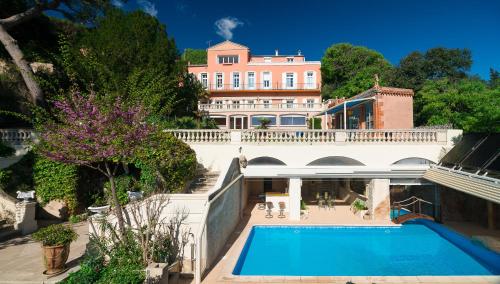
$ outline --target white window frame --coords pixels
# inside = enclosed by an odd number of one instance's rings
[[[315,100],[313,99],[306,99],[306,108],[312,108],[310,109],[314,108]]]
[[[214,103],[216,109],[222,109],[223,107],[223,101],[221,100],[215,100]]]
[[[247,74],[247,89],[256,89],[256,72],[252,71],[248,71]],[[253,85],[250,84],[250,74],[253,74]]]
[[[296,86],[295,77],[293,72],[286,72],[285,75],[285,88],[288,89],[294,89]],[[288,76],[291,75],[291,77]],[[291,81],[288,80],[291,79]],[[292,82],[291,83],[291,84],[288,83]]]
[[[263,71],[261,74],[262,89],[271,89],[272,87],[272,72],[270,71]],[[267,72],[269,75],[269,81],[268,79],[269,83],[267,87],[265,84],[265,80],[266,81],[264,77],[264,76]]]
[[[216,63],[219,64],[238,64],[239,62],[239,55],[217,55],[216,59]],[[220,58],[222,58],[222,62],[220,62]],[[232,58],[232,60],[229,60],[229,58]],[[233,60],[236,59],[236,62]]]
[[[237,89],[236,90],[241,88],[241,76],[240,72],[232,72],[232,77],[231,75],[232,80],[232,84],[231,85],[233,89]],[[237,76],[237,82],[236,79],[236,74]],[[238,82],[237,83],[237,84],[234,83]]]
[[[294,62],[294,58],[292,57],[287,57],[286,60],[287,58],[287,63],[293,63]]]
[[[263,108],[266,109],[270,109],[272,104],[271,100],[263,100]]]
[[[316,87],[316,72],[312,70],[308,70],[304,72],[304,89],[315,89]],[[312,73],[312,79],[310,83],[308,80],[310,77],[307,75],[309,74]]]
[[[287,109],[291,109],[294,108],[295,100],[291,99],[286,99],[285,102],[285,106]]]
[[[218,90],[224,89],[224,73],[222,72],[216,72],[214,77],[214,81],[215,89],[219,89]],[[217,75],[221,75],[221,84],[219,87],[218,80],[219,76]]]
[[[272,62],[272,58],[270,57],[265,57],[263,59],[265,64],[266,63],[271,63]]]
[[[232,109],[239,109],[240,107],[240,101],[238,100],[232,100],[231,103]]]
[[[200,81],[202,85],[205,89],[208,89],[209,87],[209,81],[208,74],[207,72],[204,72],[200,73]],[[203,78],[204,74],[207,77]]]

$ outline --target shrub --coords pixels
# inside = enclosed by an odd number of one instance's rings
[[[169,133],[159,131],[152,136],[150,143],[144,143],[148,146],[142,148],[134,161],[134,165],[141,170],[140,182],[142,189],[146,192],[157,189],[162,192],[178,192],[183,190],[187,181],[194,177],[197,166],[196,154],[189,146]]]
[[[37,156],[35,162],[33,170],[34,172],[33,176],[36,194],[41,199],[42,203],[47,203],[53,200],[63,200],[67,205],[71,213],[74,213],[78,205],[77,196],[78,174],[78,168],[74,165],[70,165],[52,161],[42,156]]]
[[[7,157],[13,155],[14,155],[15,151],[14,149],[6,145],[1,142],[0,143],[0,157]]]
[[[366,210],[367,209],[366,204],[365,202],[359,199],[358,199],[354,202],[353,206],[356,211]]]
[[[19,190],[23,191],[26,190],[31,190],[33,187],[33,171],[34,155],[31,151],[24,155],[21,160],[7,168],[0,170],[0,187],[8,193],[15,196],[15,192]]]
[[[65,226],[61,224],[55,224],[41,229],[34,233],[33,233],[32,237],[35,241],[39,241],[45,246],[53,246],[66,245],[77,239],[78,236],[74,230],[69,226]]]
[[[122,175],[117,177],[114,179],[116,189],[116,193],[120,204],[123,205],[127,204],[129,200],[127,191],[132,191],[133,187],[133,181],[132,177],[126,175]],[[111,186],[109,181],[107,181],[104,185],[104,189],[106,197],[106,200],[108,200],[108,204],[112,204],[111,201]]]

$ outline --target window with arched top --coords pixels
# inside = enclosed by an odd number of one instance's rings
[[[264,157],[259,157],[252,159],[248,161],[248,165],[259,166],[271,165],[276,166],[285,166],[286,164],[282,161],[273,157],[263,156]]]
[[[424,158],[412,157],[410,158],[405,158],[397,161],[392,164],[393,165],[427,165],[434,164],[434,162]]]
[[[330,157],[326,157],[315,160],[306,165],[308,166],[364,166],[364,164],[357,160],[348,157],[340,156],[328,156]]]

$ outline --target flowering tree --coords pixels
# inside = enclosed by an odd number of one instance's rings
[[[68,98],[55,102],[56,114],[57,121],[48,122],[41,130],[41,139],[40,152],[52,160],[65,163],[85,166],[99,171],[109,179],[112,199],[118,221],[119,230],[123,235],[124,229],[124,220],[121,206],[118,200],[116,192],[115,177],[120,164],[130,162],[132,158],[140,146],[149,136],[153,132],[153,127],[145,122],[146,114],[142,106],[127,106],[118,98],[108,105],[102,103],[92,94],[87,97],[75,92]]]

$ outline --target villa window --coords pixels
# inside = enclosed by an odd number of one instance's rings
[[[373,110],[373,106],[371,103],[367,103],[366,105],[365,103],[365,123],[366,121],[365,128],[368,129],[373,129],[374,127]]]
[[[307,99],[306,102],[306,107],[309,108],[314,108],[314,99]]]
[[[264,57],[264,62],[267,63],[271,63],[271,57]]]
[[[271,105],[270,100],[263,100],[263,104],[265,109],[271,108],[270,107]]]
[[[286,100],[286,108],[290,108],[289,109],[293,108],[294,104],[294,100]]]
[[[292,73],[286,73],[286,87],[289,88],[293,88],[294,86],[294,74]]]
[[[270,88],[271,77],[271,73],[269,72],[264,72],[263,75],[263,88],[267,89]]]
[[[314,73],[312,72],[307,72],[306,75],[306,87],[309,88],[309,89],[314,87]]]
[[[239,57],[236,55],[226,55],[222,56],[218,56],[218,63],[221,64],[234,64],[239,62]]]
[[[216,73],[216,88],[218,89],[222,89],[223,87],[223,74],[221,73]]]
[[[233,74],[233,88],[235,89],[239,89],[240,85],[240,73],[236,72],[234,73]]]
[[[271,120],[269,121],[271,122],[267,125],[273,126],[276,125],[276,116],[268,115],[257,115],[251,117],[251,122],[252,126],[260,126],[261,124],[260,122],[263,118]]]
[[[247,77],[248,75],[248,81],[247,79],[248,84],[248,88],[251,89],[255,88],[255,73],[253,72],[248,72]]]
[[[220,100],[216,100],[215,103],[215,108],[217,109],[221,109],[223,104],[224,103]]]
[[[283,126],[302,126],[306,125],[306,117],[304,116],[281,116],[280,119],[280,124]]]
[[[208,87],[208,74],[206,73],[201,73],[200,75],[201,81],[201,85],[202,83],[203,88],[207,89]]]
[[[294,62],[294,58],[292,57],[288,57],[287,60],[288,63]]]
[[[247,107],[250,108],[254,108],[255,107],[254,102],[254,100],[247,100]]]
[[[232,101],[232,108],[235,109],[239,109],[240,107],[240,101],[236,100],[234,101]]]

